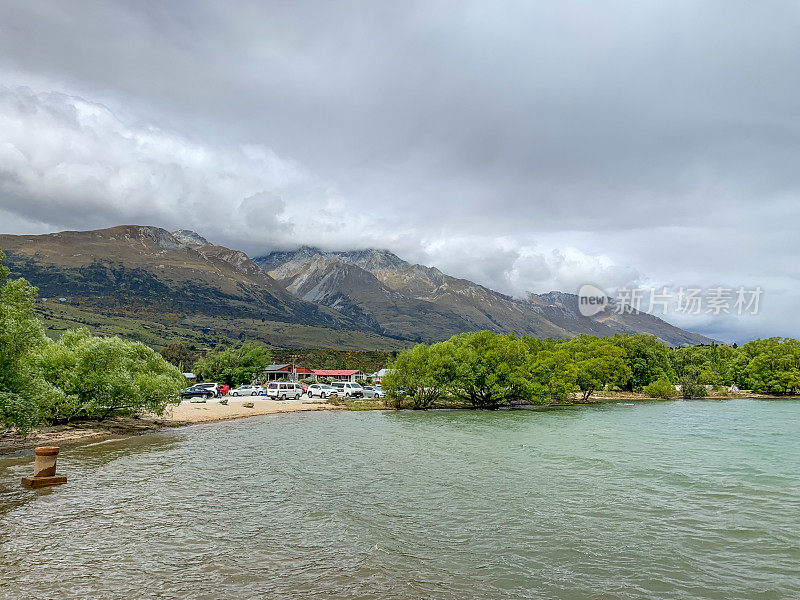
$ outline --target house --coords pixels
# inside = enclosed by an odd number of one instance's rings
[[[184,372],[183,375],[186,378],[188,382],[193,384],[197,382],[197,375],[191,372]]]
[[[261,381],[272,381],[282,379],[290,379],[292,368],[292,364],[271,364],[261,371]]]
[[[297,367],[290,364],[271,364],[261,371],[261,381],[271,381],[283,379],[292,380],[314,377],[312,370],[302,367]]]
[[[351,369],[330,370],[320,369],[312,369],[313,376],[316,378],[329,378],[335,381],[355,382],[365,378],[365,374],[359,370]]]

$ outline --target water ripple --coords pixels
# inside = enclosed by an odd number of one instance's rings
[[[320,598],[454,599],[469,598],[709,598],[800,598],[800,402],[731,401],[722,403],[684,402],[497,412],[446,411],[430,413],[319,413],[286,415],[204,425],[68,450],[58,464],[70,478],[68,485],[36,492],[19,487],[19,477],[31,470],[30,458],[0,460],[0,598]]]

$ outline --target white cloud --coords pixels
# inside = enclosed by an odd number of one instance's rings
[[[281,195],[313,184],[313,177],[295,162],[278,157],[267,148],[256,146],[213,147],[151,125],[132,126],[122,122],[104,105],[61,93],[37,93],[26,87],[0,87],[0,192],[3,196],[3,208],[20,220],[83,228],[120,223],[156,224],[168,227],[195,227],[225,237],[241,236],[246,240],[263,240],[264,230],[292,231],[276,227],[285,207]]]

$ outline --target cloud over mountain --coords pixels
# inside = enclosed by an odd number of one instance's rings
[[[794,231],[800,182],[800,77],[797,3],[707,2],[693,4],[567,1],[558,3],[505,2],[303,3],[250,2],[170,4],[32,0],[0,8],[0,74],[6,86],[0,93],[0,222],[8,232],[37,232],[138,223],[196,230],[213,241],[255,253],[307,243],[330,249],[386,247],[416,262],[434,265],[508,293],[574,291],[577,283],[592,282],[607,289],[622,285],[762,285],[766,292],[762,319],[697,321],[706,334],[727,339],[778,334],[800,335],[800,324],[786,319],[800,290],[799,240]]]

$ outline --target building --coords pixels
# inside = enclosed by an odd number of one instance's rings
[[[376,372],[371,374],[370,377],[373,381],[378,382],[380,382],[381,379],[387,375],[390,370],[385,368],[383,368]]]
[[[312,369],[313,376],[316,378],[329,378],[335,381],[355,382],[365,378],[365,374],[359,370],[351,369],[334,370],[316,369]]]
[[[271,364],[260,372],[262,381],[271,381],[284,379],[287,380],[295,380],[307,378],[314,378],[313,370],[302,367],[296,367],[290,364]]]
[[[193,384],[197,382],[197,377],[194,373],[190,372],[184,372],[183,375],[186,378],[189,383]]]

